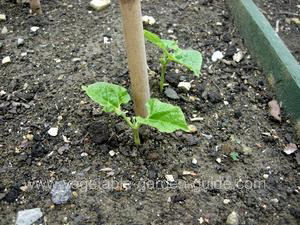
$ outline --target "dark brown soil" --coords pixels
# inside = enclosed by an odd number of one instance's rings
[[[98,13],[87,8],[89,0],[43,1],[44,17],[35,17],[28,15],[28,6],[1,0],[0,13],[5,13],[8,19],[0,23],[0,27],[7,26],[9,33],[1,36],[0,59],[10,55],[11,64],[0,65],[0,224],[14,224],[18,210],[39,207],[44,213],[42,224],[202,224],[223,225],[231,212],[236,211],[239,216],[239,224],[255,225],[278,224],[297,225],[300,219],[299,196],[300,187],[299,170],[295,155],[287,155],[282,151],[288,143],[298,144],[288,120],[283,113],[281,123],[272,119],[268,112],[268,103],[274,97],[266,85],[266,80],[248,53],[231,22],[223,1],[203,0],[149,1],[143,0],[143,14],[155,17],[157,24],[145,27],[165,38],[177,38],[181,47],[197,49],[203,53],[204,61],[201,78],[197,79],[188,71],[176,65],[169,65],[167,75],[168,84],[180,95],[180,100],[169,100],[158,92],[159,51],[147,43],[148,63],[152,71],[150,78],[153,96],[180,106],[184,112],[189,123],[195,125],[199,131],[191,134],[180,132],[172,134],[163,134],[145,127],[141,130],[143,144],[139,147],[134,146],[131,132],[118,117],[103,112],[85,96],[80,86],[99,81],[107,81],[128,87],[129,83],[118,4],[113,0],[110,7]],[[59,179],[72,183],[73,195],[69,202],[59,206],[52,204],[50,192],[51,184]],[[177,83],[183,80],[194,80],[192,89],[187,93],[177,89]],[[225,61],[211,62],[211,55],[218,50],[223,52]],[[232,57],[239,49],[244,52],[244,59],[238,63],[233,62]],[[59,134],[55,137],[48,136],[49,127],[59,127]],[[229,156],[234,151],[240,155],[236,162]],[[17,47],[17,40],[21,36],[25,45]],[[175,182],[167,182],[166,175],[173,175]],[[41,27],[36,33],[29,32],[32,26]],[[111,44],[103,44],[104,36],[111,40]],[[189,176],[183,175],[185,171],[193,172]],[[115,151],[115,155],[111,156],[108,151]],[[202,117],[197,121],[191,121],[196,117]],[[125,108],[132,113],[130,105]],[[231,201],[224,205],[224,199]],[[81,58],[74,63],[73,58]],[[197,160],[196,164],[192,163],[193,158]]]
[[[297,18],[300,22],[300,0],[254,0],[255,3],[260,7],[262,12],[270,22],[272,26],[275,30],[278,29],[278,33],[299,63],[300,61],[300,24],[293,21]]]

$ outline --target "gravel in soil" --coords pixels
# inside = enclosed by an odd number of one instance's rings
[[[173,134],[163,134],[145,126],[141,130],[142,146],[134,146],[131,132],[120,118],[103,112],[87,98],[81,89],[81,85],[91,84],[96,81],[106,81],[129,87],[128,73],[122,35],[122,29],[118,4],[114,1],[104,11],[96,12],[88,8],[89,1],[43,1],[44,16],[32,16],[28,14],[28,6],[1,0],[1,13],[5,13],[8,20],[0,22],[0,27],[7,26],[8,33],[1,35],[0,59],[10,55],[11,62],[0,66],[0,152],[0,224],[12,224],[16,219],[18,211],[37,208],[39,222],[46,224],[221,224],[229,223],[252,224],[297,224],[300,218],[299,197],[299,166],[296,160],[297,152],[287,156],[283,151],[288,144],[293,143],[299,146],[288,119],[283,112],[281,116],[282,123],[272,119],[268,111],[268,104],[274,97],[267,87],[265,78],[252,59],[231,22],[223,1],[204,0],[176,1],[142,1],[143,14],[155,17],[156,24],[144,27],[166,38],[178,40],[180,47],[197,49],[203,53],[204,63],[200,79],[193,77],[191,72],[177,65],[170,65],[166,74],[169,87],[176,91],[178,98],[171,99],[159,94],[159,50],[147,43],[148,64],[151,69],[150,83],[153,96],[181,107],[193,129],[193,133],[177,132]],[[60,181],[71,183],[72,196],[64,185],[64,203],[57,205],[52,202],[51,191],[53,184]],[[177,87],[179,82],[193,80],[190,91],[185,91]],[[211,57],[215,51],[221,51],[225,58],[212,62]],[[240,51],[243,56],[239,62],[233,61],[233,56]],[[124,108],[132,113],[132,104]]]

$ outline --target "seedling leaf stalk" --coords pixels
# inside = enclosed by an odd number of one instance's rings
[[[182,49],[177,45],[176,41],[170,40],[161,39],[155,34],[149,31],[145,30],[144,31],[144,35],[146,39],[158,47],[162,50],[163,54],[160,59],[161,66],[160,85],[160,92],[162,92],[165,81],[165,76],[166,70],[168,63],[173,62],[180,64],[186,67],[193,72],[195,76],[199,77],[202,64],[202,57],[201,53],[195,50],[191,49]]]
[[[108,112],[113,112],[122,117],[133,131],[134,140],[135,144],[140,145],[139,128],[143,125],[147,125],[153,127],[157,129],[161,132],[171,133],[177,130],[189,131],[184,115],[180,107],[159,101],[158,99],[152,98],[147,101],[146,105],[148,116],[144,118],[139,116],[128,117],[125,111],[122,110],[121,105],[128,103],[131,99],[126,89],[118,85],[113,84],[104,82],[99,82],[86,86],[81,87],[91,99],[103,107],[103,111]]]

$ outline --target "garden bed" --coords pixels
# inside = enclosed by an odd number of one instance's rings
[[[291,51],[291,52],[299,63],[300,59],[300,47],[299,43],[300,27],[300,12],[299,14],[300,8],[300,1],[298,0],[275,1],[269,0],[265,1],[259,0],[253,0],[261,10],[262,12],[270,22],[272,26],[278,33],[288,47]]]
[[[8,19],[0,24],[1,28],[7,26],[9,33],[1,36],[0,59],[9,56],[13,62],[0,66],[0,152],[0,224],[12,224],[19,210],[41,207],[45,224],[224,224],[234,210],[238,215],[240,224],[296,224],[300,217],[299,198],[299,168],[295,154],[286,155],[283,151],[289,143],[298,143],[287,118],[283,112],[281,123],[275,120],[269,115],[268,104],[275,97],[267,86],[266,80],[245,47],[229,18],[229,13],[223,1],[142,1],[143,14],[156,18],[156,24],[144,27],[167,39],[176,38],[183,49],[190,47],[203,53],[204,61],[201,78],[195,78],[190,71],[176,65],[168,66],[167,79],[170,87],[178,93],[179,99],[173,100],[159,94],[158,81],[160,51],[147,43],[147,52],[152,96],[181,107],[189,123],[197,126],[197,133],[177,132],[173,134],[163,134],[149,128],[143,128],[141,134],[143,145],[135,147],[131,133],[121,119],[103,112],[86,97],[80,86],[99,81],[106,81],[129,87],[128,73],[122,34],[122,29],[118,4],[114,0],[110,6],[99,13],[87,8],[89,1],[66,1],[43,1],[44,17],[29,17],[27,7],[3,1],[0,13],[5,13]],[[69,203],[54,206],[50,193],[52,182],[64,180],[73,184],[73,193]],[[193,81],[191,90],[187,92],[177,88],[179,81]],[[218,50],[224,54],[223,60],[212,62],[211,57]],[[234,63],[233,55],[239,51],[243,52],[243,60]],[[58,127],[58,135],[53,137],[48,134],[50,127]],[[24,38],[24,45],[16,46],[19,37]],[[239,153],[236,161],[229,155],[233,152]],[[174,182],[167,181],[166,175],[173,175]],[[40,27],[37,32],[29,31],[32,26]],[[40,181],[45,187],[38,186]]]

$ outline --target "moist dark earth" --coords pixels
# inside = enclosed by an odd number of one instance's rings
[[[263,14],[268,19],[272,26],[275,30],[277,29],[279,35],[290,50],[299,63],[300,61],[300,0],[254,0],[256,4],[260,7]]]
[[[100,81],[107,81],[130,88],[118,2],[113,1],[109,7],[99,12],[89,9],[87,0],[42,1],[44,16],[31,16],[28,11],[29,6],[1,0],[0,13],[6,13],[7,20],[0,22],[0,27],[7,26],[8,34],[1,34],[0,59],[10,55],[11,63],[0,65],[0,214],[0,224],[14,224],[17,212],[24,209],[41,208],[43,216],[37,224],[220,224],[225,224],[229,214],[234,211],[238,214],[239,224],[255,225],[270,224],[299,224],[300,216],[299,154],[286,155],[283,150],[290,143],[298,144],[288,117],[282,111],[281,122],[275,120],[269,115],[268,102],[275,98],[268,86],[266,80],[242,42],[223,1],[190,0],[160,1],[142,1],[142,15],[154,16],[156,24],[144,26],[166,39],[176,39],[182,48],[191,48],[201,51],[204,59],[200,78],[194,77],[191,72],[177,65],[169,65],[167,73],[168,86],[178,93],[179,99],[173,100],[159,93],[158,82],[160,51],[147,43],[147,54],[152,96],[181,107],[189,123],[198,129],[193,133],[178,132],[166,135],[148,127],[141,128],[142,145],[135,147],[131,132],[119,117],[104,112],[85,95],[80,86]],[[66,204],[56,205],[52,202],[50,192],[53,182],[63,180],[72,184],[72,197]],[[189,92],[176,87],[180,81],[193,81]],[[224,54],[223,60],[212,62],[211,57],[216,50]],[[242,50],[244,57],[239,63],[233,61],[233,54]],[[58,127],[58,136],[49,136],[48,129]],[[24,38],[24,45],[17,46],[17,38]],[[230,153],[238,153],[238,160],[233,160]],[[124,106],[129,113],[133,114],[131,105]],[[35,33],[29,30],[34,26],[40,27]],[[173,175],[173,181],[167,175]]]

